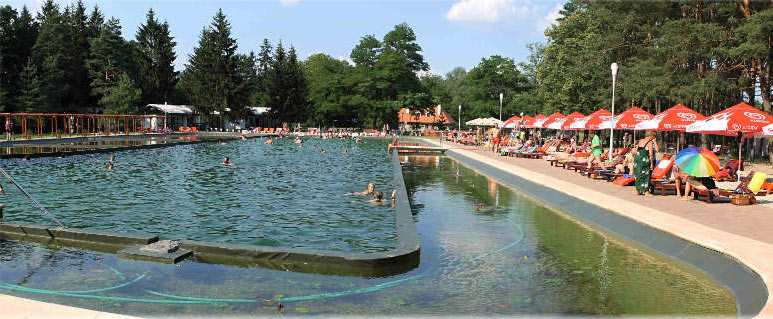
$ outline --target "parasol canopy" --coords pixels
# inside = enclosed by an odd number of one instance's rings
[[[678,104],[660,113],[649,120],[640,123],[636,125],[636,130],[646,130],[669,131],[675,130],[678,131],[685,131],[686,127],[698,121],[706,120],[706,117],[681,104]]]
[[[609,129],[614,125],[614,129],[620,129],[635,130],[638,123],[651,119],[653,116],[651,113],[647,112],[642,109],[638,107],[633,107],[616,116],[612,120],[603,122],[599,125],[599,129]]]
[[[570,114],[565,118],[563,123],[559,129],[564,130],[569,129],[569,125],[570,125],[576,121],[585,118],[585,117],[586,116],[581,113],[577,112],[574,112]]]
[[[542,114],[539,114],[534,117],[526,116],[525,115],[524,120],[522,126],[524,128],[537,128],[536,123],[540,123],[546,119],[546,116]]]
[[[773,124],[763,127],[763,135],[772,136],[773,136]]]
[[[691,176],[700,177],[707,177],[714,176],[720,168],[720,163],[718,157],[712,152],[705,148],[689,147],[679,152],[676,157],[675,163],[682,171]]]
[[[468,121],[465,123],[466,125],[479,126],[497,126],[503,123],[499,120],[492,117],[488,117],[490,118],[477,118],[473,120]]]
[[[764,127],[773,123],[773,116],[769,115],[754,107],[745,103],[740,103],[723,111],[714,114],[704,121],[699,121],[692,124],[687,127],[687,132],[715,134],[735,136],[740,132],[747,133],[762,132]]]
[[[508,128],[510,129],[517,128],[518,124],[522,119],[520,117],[516,116],[512,116],[512,117],[506,120],[501,126],[501,128]]]
[[[553,122],[564,118],[565,117],[562,113],[558,112],[556,112],[547,117],[544,121],[535,123],[535,127],[540,128],[547,128],[547,126]]]
[[[601,109],[581,119],[576,120],[570,124],[569,123],[568,129],[579,130],[586,130],[584,129],[593,130],[598,130],[598,127],[602,122],[610,120],[612,116],[610,112],[603,109]]]

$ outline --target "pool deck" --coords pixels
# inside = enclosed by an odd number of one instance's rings
[[[6,295],[0,295],[0,315],[3,319],[54,318],[105,319],[131,319],[136,317],[128,316],[73,307],[43,302],[27,299]]]
[[[602,180],[593,180],[574,171],[552,166],[545,160],[499,156],[489,151],[444,141],[442,146],[448,149],[446,153],[456,153],[498,168],[518,176],[590,203],[705,247],[721,252],[736,259],[758,273],[767,287],[769,297],[758,317],[773,317],[773,272],[773,209],[761,205],[737,206],[727,203],[718,203],[710,204],[700,201],[683,201],[673,195],[667,196],[656,195],[649,197],[635,195],[632,187],[621,187]],[[431,146],[439,146],[439,141],[430,139],[421,139]],[[759,199],[771,200],[773,194]]]

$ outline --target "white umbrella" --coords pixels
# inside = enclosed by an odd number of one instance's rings
[[[498,126],[502,124],[502,121],[499,120],[492,117],[488,118],[479,118],[472,120],[466,122],[467,125],[480,126]]]

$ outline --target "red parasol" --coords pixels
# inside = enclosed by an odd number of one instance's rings
[[[566,117],[561,113],[560,112],[556,112],[547,117],[544,121],[535,123],[535,127],[540,128],[547,128],[547,124],[548,125],[556,121],[561,120]]]
[[[681,104],[678,104],[660,113],[651,119],[640,123],[636,125],[636,130],[648,130],[669,131],[673,130],[680,131],[685,131],[687,126],[691,125],[697,121],[701,121],[706,119],[706,117]]]
[[[620,129],[635,130],[636,125],[641,122],[651,119],[653,116],[651,113],[647,112],[642,109],[638,107],[633,107],[614,117],[612,121],[605,121],[599,125],[599,129],[609,129],[614,122],[614,129]]]

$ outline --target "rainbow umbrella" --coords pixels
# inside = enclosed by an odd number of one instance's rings
[[[700,177],[707,177],[715,175],[718,170],[719,170],[720,164],[718,157],[712,152],[704,148],[690,147],[679,152],[676,157],[675,162],[676,164],[682,171],[691,176]]]

